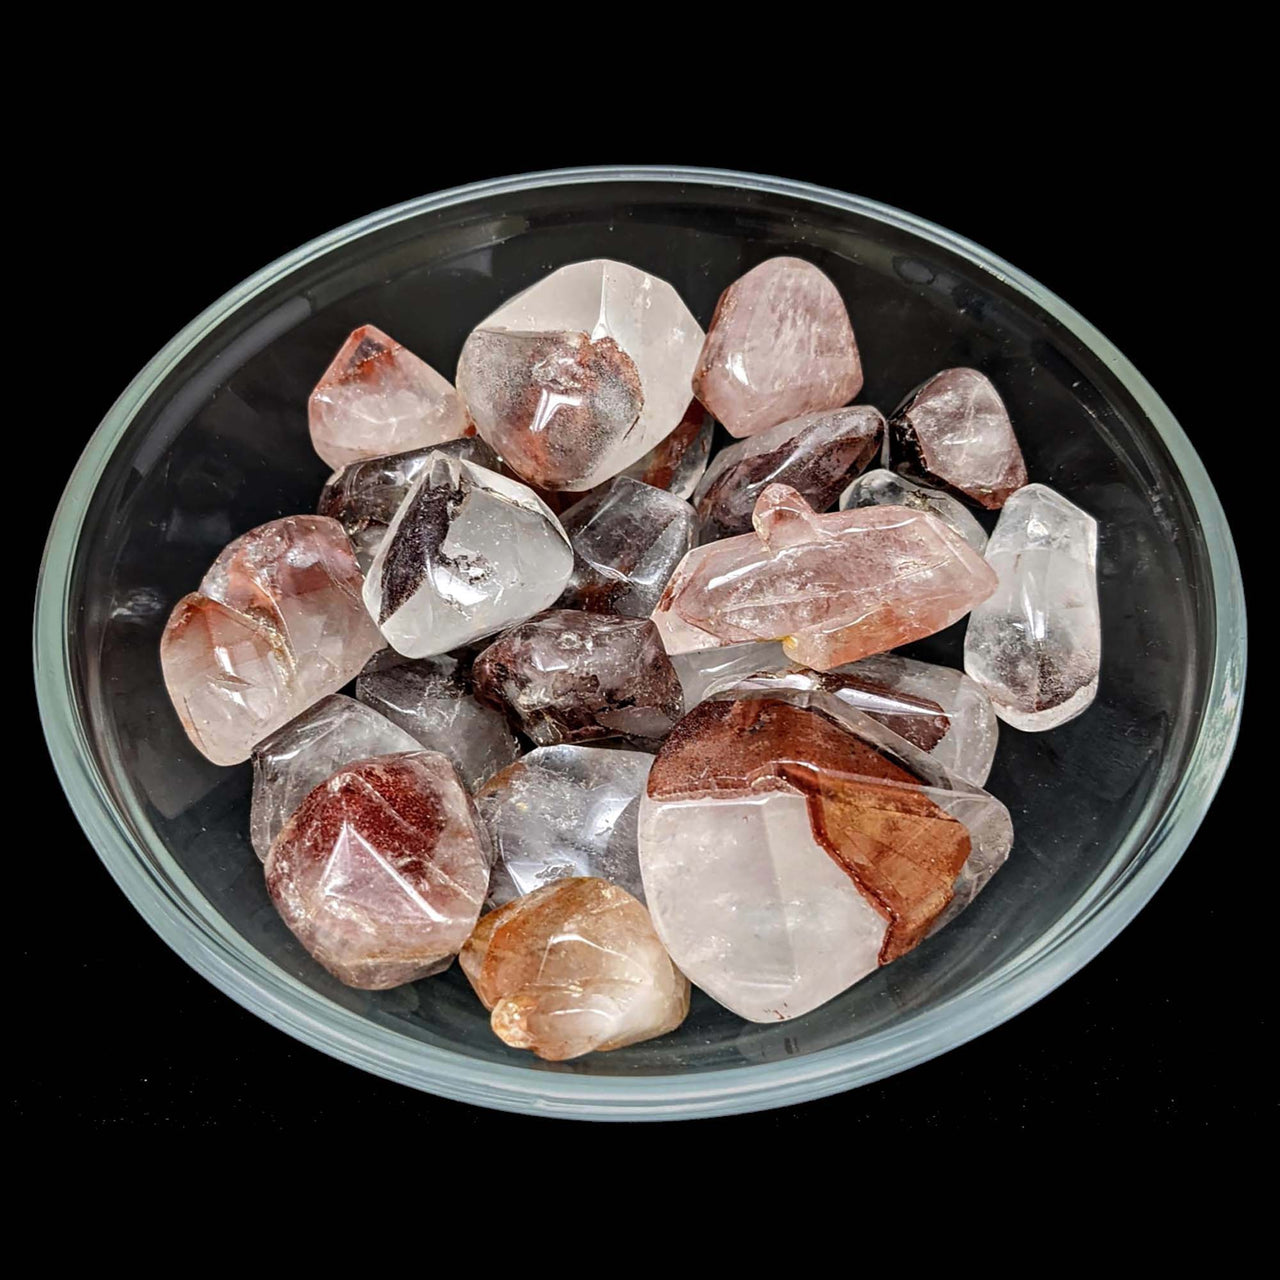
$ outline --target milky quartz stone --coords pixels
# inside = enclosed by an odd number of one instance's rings
[[[165,685],[192,744],[214,763],[228,765],[246,760],[255,745],[322,698],[343,687],[382,643],[360,600],[362,577],[346,534],[336,521],[318,516],[293,516],[263,524],[229,544],[207,572],[198,592],[187,595],[173,609],[161,640],[161,663]]]
[[[630,265],[598,258],[559,268],[498,308],[468,337],[459,364],[458,385],[481,434],[523,479],[547,489],[588,490],[638,461],[666,439],[686,419],[692,374],[705,334],[671,285]],[[633,401],[637,411],[624,422]]]
[[[834,283],[815,265],[793,257],[777,257],[765,261],[730,285],[720,298],[698,361],[693,386],[696,397],[735,437],[746,437],[807,413],[840,407],[855,397],[863,385],[861,362],[847,310]]]
[[[953,624],[996,588],[992,569],[950,528],[931,514],[898,507],[876,507],[819,515],[790,486],[774,484],[759,497],[753,518],[755,532],[694,548],[680,563],[653,615],[668,654],[764,640],[780,640],[789,659],[822,671],[919,639]]]
[[[490,863],[489,842],[469,797],[448,760],[434,752],[376,757],[346,766],[315,788],[303,801],[273,842],[265,866],[267,889],[282,918],[314,958],[342,982],[360,988],[385,990],[445,969],[471,934],[487,891]]]
[[[340,694],[324,699],[257,746],[253,754],[254,775],[250,819],[250,841],[260,860],[266,860],[272,841],[304,798],[318,785],[344,766],[366,758],[421,750],[416,739],[367,706]]]
[[[659,1036],[677,1028],[688,1014],[690,983],[672,963],[656,935],[645,907],[620,887],[597,878],[571,878],[543,887],[483,917],[462,952],[459,963],[490,1015],[492,1029],[507,1045],[528,1050],[549,1061],[569,1060],[589,1052],[615,1049]]]
[[[1000,577],[997,591],[973,613],[966,632],[964,654],[965,671],[989,693],[997,716],[1015,728],[1031,732],[1051,729],[1080,715],[1094,700],[1098,685],[1101,650],[1101,628],[1096,575],[1097,521],[1048,486],[1033,484],[1022,488],[1006,502],[987,548],[987,561]]]
[[[714,434],[714,419],[697,400],[693,400],[677,428],[646,454],[619,473],[654,487],[667,490],[679,498],[687,500],[692,496],[707,466]]]
[[[912,475],[932,485],[944,487],[990,509],[1000,509],[1010,494],[1027,483],[1027,471],[1004,401],[987,377],[974,369],[954,368],[941,371],[911,393],[894,412],[889,422],[889,451],[895,470]]]
[[[562,878],[591,875],[619,885],[643,902],[636,833],[638,805],[654,757],[644,752],[576,745],[539,746],[491,778],[476,796],[477,806],[490,835],[496,859],[488,903],[496,907]]]
[[[917,484],[907,478],[885,469],[874,469],[854,479],[839,497],[839,510],[846,510],[881,505],[899,506],[930,513],[952,528],[981,556],[985,551],[989,535],[964,505],[946,493]]]
[[[573,567],[573,551],[556,517],[527,486],[461,459],[435,454],[412,487],[392,521],[364,582],[364,602],[390,645],[406,657],[427,657],[445,653],[494,633],[551,605],[564,589]]]
[[[562,606],[643,618],[650,616],[677,565],[694,543],[696,517],[690,505],[673,494],[625,476],[618,476],[565,511],[560,520],[574,550],[574,570],[560,602]]]
[[[309,420],[313,446],[322,459],[335,469],[354,462],[436,444],[464,435],[470,426],[463,403],[452,385],[433,368],[373,325],[366,325],[352,331],[310,395]]]
[[[693,499],[701,525],[701,542],[744,532],[751,528],[752,514],[757,498],[770,483],[785,483],[799,492],[816,512],[830,508],[851,475],[861,470],[880,450],[886,425],[880,411],[870,406],[853,406],[806,415],[767,429],[719,452],[700,482]]]
[[[356,696],[360,702],[393,723],[415,743],[412,749],[427,748],[449,758],[468,789],[473,791],[520,755],[520,747],[502,711],[475,698],[466,665],[456,657],[445,655],[422,659],[407,659],[387,649],[370,660],[356,681]]]

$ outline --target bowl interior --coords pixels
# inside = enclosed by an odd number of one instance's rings
[[[441,207],[414,208],[278,272],[176,357],[139,405],[103,467],[76,541],[65,615],[72,695],[101,786],[129,837],[142,881],[152,884],[167,913],[217,939],[284,1002],[345,1011],[397,1038],[408,1061],[420,1044],[453,1051],[460,1076],[473,1064],[507,1063],[540,1078],[683,1076],[796,1060],[842,1047],[851,1060],[873,1053],[885,1028],[904,1027],[1023,965],[1048,962],[1057,938],[1124,881],[1149,853],[1187,761],[1210,688],[1215,640],[1212,584],[1200,522],[1171,455],[1128,390],[1079,338],[1027,295],[927,229],[883,218],[872,206],[836,208],[791,193],[692,180],[678,183],[618,179],[489,190]],[[970,365],[989,373],[1010,406],[1032,478],[1054,486],[1098,518],[1104,657],[1098,698],[1089,713],[1052,733],[1030,736],[1005,728],[989,787],[1012,811],[1017,838],[1011,860],[977,904],[940,935],[812,1014],[780,1025],[749,1025],[697,993],[689,1020],[676,1034],[628,1049],[553,1066],[503,1047],[458,970],[392,992],[347,990],[312,963],[273,912],[247,836],[250,768],[215,768],[188,744],[161,686],[157,646],[169,610],[232,537],[270,518],[312,509],[328,472],[308,443],[306,396],[347,332],[373,321],[450,377],[465,334],[500,302],[556,266],[601,255],[634,263],[672,282],[705,325],[722,288],[746,269],[777,253],[809,258],[835,279],[848,303],[868,376],[861,400],[890,411],[905,392],[943,366]],[[916,655],[960,666],[962,626],[914,647]]]

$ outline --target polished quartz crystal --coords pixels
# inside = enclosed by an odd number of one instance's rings
[[[356,698],[410,735],[415,749],[426,748],[448,757],[466,786],[473,791],[520,755],[520,747],[503,711],[474,697],[467,664],[453,655],[410,660],[386,649],[372,658],[356,682]]]
[[[861,470],[880,451],[885,425],[883,416],[872,406],[851,406],[807,415],[766,429],[719,452],[704,475],[692,499],[701,523],[701,541],[709,541],[749,530],[756,500],[770,483],[785,483],[801,493],[816,512],[830,508],[851,475]]]
[[[726,688],[744,678],[755,674],[787,670],[797,665],[784,651],[779,642],[767,642],[734,644],[708,649],[671,654],[671,660],[682,685],[686,708],[690,709],[705,698],[713,690]]]
[[[615,1049],[664,1034],[679,1026],[689,1010],[689,982],[672,963],[656,935],[645,907],[620,887],[597,878],[574,878],[557,881],[484,916],[461,953],[460,965],[491,1017],[492,1030],[507,1044],[551,1061],[563,1061],[589,1052]]]
[[[636,841],[638,805],[654,757],[645,752],[575,745],[538,747],[490,779],[477,795],[477,806],[490,834],[496,859],[489,897],[490,905],[499,906],[561,878],[592,875],[616,883],[643,902]]]
[[[309,397],[310,432],[315,450],[331,467],[340,468],[358,461],[440,443],[464,435],[470,424],[460,397],[449,382],[426,363],[373,325],[366,325],[352,331]]]
[[[468,795],[447,759],[434,752],[376,757],[348,765],[319,785],[306,797],[273,842],[265,866],[267,890],[285,922],[317,961],[347,985],[372,989],[390,988],[433,974],[448,966],[473,930],[489,884],[490,852],[487,836]]]
[[[421,750],[418,741],[371,708],[341,694],[327,697],[258,745],[253,754],[254,777],[250,815],[250,841],[260,860],[266,860],[272,841],[304,798],[319,784],[345,766],[366,758]]]
[[[650,616],[678,563],[693,545],[696,518],[689,504],[668,492],[620,475],[565,511],[560,519],[574,549],[574,572],[559,603],[563,606],[635,617]]]
[[[625,468],[619,473],[655,487],[667,490],[683,500],[691,498],[707,466],[714,434],[714,419],[697,400],[693,400],[680,424],[663,440],[636,462]]]
[[[565,588],[574,563],[568,539],[555,516],[526,486],[466,461],[436,453],[394,516],[364,583],[364,601],[388,641],[399,653],[412,657],[434,656],[486,637],[551,605]]]
[[[790,659],[823,671],[925,637],[957,621],[995,588],[995,574],[952,529],[930,514],[897,507],[877,507],[819,515],[791,487],[774,484],[759,497],[753,518],[755,532],[695,548],[680,563],[653,616],[669,654],[770,639],[780,639]]]
[[[965,671],[989,693],[998,717],[1024,732],[1048,730],[1075,718],[1093,702],[1098,686],[1101,650],[1101,628],[1096,573],[1097,524],[1093,518],[1051,488],[1036,483],[1022,488],[1007,501],[987,548],[987,560],[1000,577],[997,592],[972,613],[965,637]]]
[[[840,407],[854,398],[864,383],[859,353],[846,308],[834,283],[813,264],[789,256],[768,259],[730,285],[720,298],[698,360],[692,388],[700,401],[734,436],[746,437],[807,413]]]
[[[1001,507],[1011,493],[1027,483],[1026,467],[1004,402],[986,375],[970,368],[954,368],[941,371],[911,393],[892,415],[889,426],[889,451],[895,469],[957,493],[993,510]]]
[[[883,505],[904,507],[932,514],[953,529],[980,555],[984,553],[988,539],[987,533],[967,508],[948,494],[915,483],[905,477],[885,469],[874,469],[856,478],[840,496],[839,509],[844,510]]]
[[[187,595],[173,609],[161,640],[161,663],[165,684],[181,721],[193,744],[214,763],[228,765],[246,760],[255,745],[352,678],[382,643],[360,600],[362,578],[346,534],[336,521],[318,516],[293,516],[264,524],[230,543],[207,572],[198,592]]]
[[[657,745],[683,712],[681,685],[651,621],[557,608],[505,632],[476,659],[472,674],[478,695],[507,708],[517,717],[525,733],[539,745],[620,737],[642,747]]]

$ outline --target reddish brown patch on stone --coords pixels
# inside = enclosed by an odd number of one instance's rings
[[[644,482],[657,488],[669,489],[684,455],[697,439],[710,416],[702,405],[695,399],[690,404],[684,416],[675,429],[650,451],[648,464],[637,478]]]
[[[815,673],[814,677],[821,688],[837,694],[842,689],[856,690],[904,708],[902,712],[871,710],[860,706],[863,712],[922,750],[931,752],[950,729],[950,719],[939,704],[851,674],[830,672]]]

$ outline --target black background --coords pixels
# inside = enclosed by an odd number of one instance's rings
[[[771,173],[856,192],[928,217],[993,249],[1059,293],[1104,331],[1153,382],[1200,450],[1226,504],[1249,578],[1251,486],[1241,483],[1220,387],[1238,381],[1236,206],[1210,197],[1227,190],[1239,201],[1243,179],[1223,151],[1201,147],[1189,172],[1183,121],[1145,116],[1059,127],[1044,121],[1018,141],[972,118],[965,143],[934,128],[820,137],[802,130],[770,145],[739,130],[700,130],[690,142],[561,127],[505,129],[417,146],[405,122],[355,111],[344,134],[332,112],[285,143],[269,119],[204,124],[196,162],[158,146],[140,156],[135,120],[87,119],[37,188],[29,239],[39,297],[56,315],[27,354],[51,342],[74,360],[37,411],[42,482],[23,495],[35,549],[81,447],[126,382],[183,323],[245,276],[309,238],[375,209],[442,187],[528,169],[605,162],[705,164]],[[1248,718],[1237,759],[1201,832],[1156,899],[1098,959],[1031,1010],[965,1047],[889,1081],[793,1109],[697,1125],[699,1137],[856,1135],[877,1138],[963,1131],[1241,1127],[1265,1107],[1258,1067],[1266,1006],[1253,975],[1250,873],[1275,857],[1246,827],[1251,801],[1241,762],[1250,750]],[[244,1012],[185,967],[132,911],[83,839],[41,752],[22,784],[41,791],[33,848],[22,851],[20,935],[9,963],[27,1036],[10,1097],[21,1127],[238,1127],[298,1131],[391,1125],[402,1134],[544,1138],[557,1122],[499,1115],[417,1094],[322,1057]],[[62,884],[49,911],[50,873]]]

